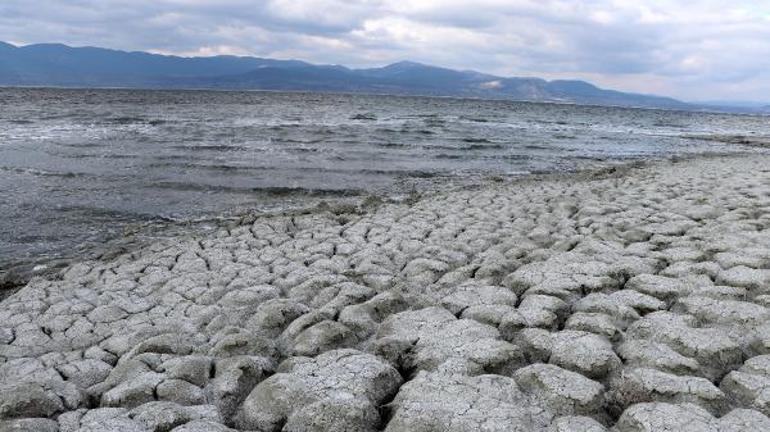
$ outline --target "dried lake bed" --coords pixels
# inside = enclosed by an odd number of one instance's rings
[[[478,187],[439,192],[399,203],[370,203],[366,208],[330,207],[309,213],[245,218],[207,235],[172,237],[110,259],[80,262],[65,269],[57,279],[37,278],[0,304],[0,430],[71,431],[477,431],[770,431],[770,156],[758,154],[666,161],[559,178],[493,182]]]

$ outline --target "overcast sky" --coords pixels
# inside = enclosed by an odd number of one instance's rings
[[[0,39],[17,44],[52,42],[186,55],[234,54],[296,59],[353,66],[375,66],[405,59],[460,69],[471,69],[508,76],[538,76],[548,78],[582,78],[610,88],[668,95],[690,100],[733,99],[770,101],[770,0],[362,0],[0,0]]]

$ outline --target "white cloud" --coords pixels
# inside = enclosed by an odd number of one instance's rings
[[[627,0],[274,0],[67,0],[3,0],[0,4],[0,38],[27,43],[53,42],[194,55],[241,54],[300,58],[315,62],[370,66],[404,59],[500,74],[589,79],[599,84],[626,90],[662,93],[688,99],[770,99],[770,5],[750,0],[721,1]]]

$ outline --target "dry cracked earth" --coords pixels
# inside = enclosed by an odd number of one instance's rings
[[[209,237],[162,242],[108,262],[85,262],[69,267],[58,280],[35,279],[0,305],[0,431],[389,431],[617,431],[770,431],[770,157],[755,156],[662,163],[613,174],[491,185],[479,189],[440,193],[409,204],[385,204],[365,214],[317,214],[252,218]]]

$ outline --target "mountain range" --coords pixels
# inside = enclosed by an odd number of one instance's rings
[[[547,80],[536,78],[501,77],[473,71],[461,71],[404,61],[379,68],[353,69],[336,65],[316,65],[302,61],[230,56],[198,57],[182,57],[90,47],[72,47],[60,44],[40,44],[21,46],[0,42],[0,86],[115,87],[161,89],[205,89],[315,91],[470,97],[499,99],[675,109],[702,109],[706,107],[685,103],[672,98],[623,92],[603,89],[584,81],[572,80]]]

